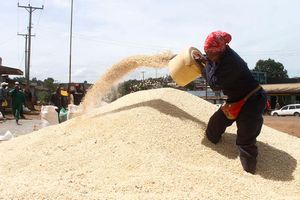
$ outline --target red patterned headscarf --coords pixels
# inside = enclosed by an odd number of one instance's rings
[[[231,41],[231,35],[225,32],[219,31],[215,31],[217,32],[213,32],[208,35],[205,41],[204,47],[204,51],[207,53],[218,53],[222,52],[226,49],[226,45]]]

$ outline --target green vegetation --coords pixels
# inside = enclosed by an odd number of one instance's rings
[[[269,58],[268,60],[261,60],[257,61],[254,71],[265,72],[266,72],[267,76],[267,83],[271,83],[275,81],[275,80],[278,82],[282,81],[285,79],[289,78],[287,72],[286,68],[285,70],[283,64],[274,60]]]

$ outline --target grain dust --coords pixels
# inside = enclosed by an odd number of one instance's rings
[[[115,84],[126,75],[136,69],[140,67],[148,67],[159,68],[166,67],[169,61],[173,54],[169,52],[159,54],[150,56],[145,55],[133,56],[126,58],[115,64],[102,76],[100,78],[92,87],[87,93],[81,105],[81,108],[83,113],[87,112],[92,109],[101,106],[102,98],[112,87]]]

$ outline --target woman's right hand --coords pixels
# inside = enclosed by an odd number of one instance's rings
[[[196,51],[192,51],[192,53],[191,53],[194,59],[198,64],[202,64],[204,68],[206,66],[208,62],[207,58],[200,53],[201,52]]]

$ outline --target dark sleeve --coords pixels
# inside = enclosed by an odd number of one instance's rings
[[[50,102],[53,106],[55,104],[54,101],[54,95],[52,94],[50,98]]]
[[[6,100],[7,98],[9,94],[8,95],[8,90],[6,89],[3,90],[3,95]]]
[[[238,92],[243,93],[245,89],[249,88],[253,88],[252,85],[256,85],[255,80],[253,83],[253,77],[249,69],[248,68],[247,63],[234,51],[230,48],[227,48],[223,57],[221,61],[218,66],[219,66],[217,74],[218,80],[218,84],[222,86],[223,89],[228,90],[237,90],[234,92]],[[244,89],[240,89],[240,88],[244,88]]]
[[[219,85],[218,86],[218,81],[215,73],[217,68],[217,66],[212,63],[208,63],[202,70],[202,74],[204,78],[205,78],[209,86],[210,86],[212,90],[219,90],[221,89]]]
[[[2,88],[0,90],[0,99],[1,101],[5,99],[4,94],[4,92]]]
[[[233,60],[228,58],[225,63],[224,61],[219,71],[218,72],[218,82],[222,87],[223,88],[236,88],[237,85],[235,84],[241,84],[240,81],[242,79],[246,81],[247,77],[242,78],[245,73],[245,67],[243,67],[243,63],[241,63],[238,61]],[[241,87],[243,86],[241,85],[240,85]]]
[[[68,97],[62,96],[61,99],[61,106],[65,108],[66,110],[68,107]]]
[[[13,89],[9,91],[9,94],[12,98],[14,96],[15,90]]]
[[[22,101],[25,105],[26,100],[25,95],[22,91]]]

